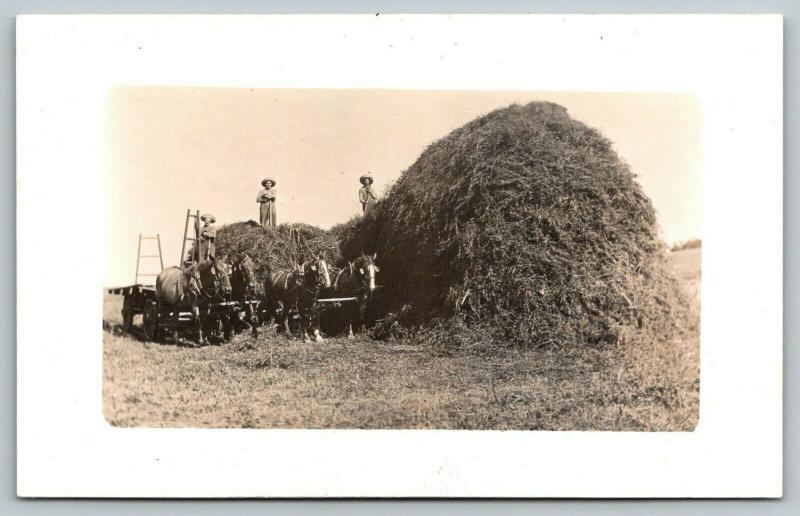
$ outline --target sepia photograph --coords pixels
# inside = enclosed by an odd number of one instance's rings
[[[623,93],[253,89],[119,86],[108,96],[108,182],[106,271],[103,310],[103,413],[110,425],[132,427],[692,431],[698,422],[700,382],[701,189],[700,106],[695,96],[676,93]]]
[[[783,334],[782,329],[782,17],[774,16],[367,14],[350,15],[20,16],[17,20],[17,347],[17,495],[27,497],[512,498],[777,497],[782,495]],[[65,219],[51,212],[63,198]]]

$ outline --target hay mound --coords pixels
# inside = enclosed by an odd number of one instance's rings
[[[225,225],[218,229],[216,241],[216,252],[218,256],[231,262],[236,258],[246,253],[256,262],[258,278],[261,284],[271,269],[289,269],[314,254],[321,255],[329,264],[335,264],[341,261],[338,239],[321,228],[301,223],[282,224],[275,228],[263,228],[253,221]]]
[[[612,149],[610,141],[582,123],[570,118],[565,108],[552,103],[536,102],[524,106],[512,105],[476,119],[429,146],[366,217],[352,220],[336,228],[346,258],[365,252],[378,252],[380,293],[376,308],[378,318],[410,306],[406,319],[432,330],[449,319],[459,346],[471,338],[533,345],[614,342],[633,331],[668,337],[686,306],[671,274],[653,208],[634,176]],[[428,332],[448,339],[445,331]]]

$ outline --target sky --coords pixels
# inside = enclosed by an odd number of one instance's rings
[[[612,141],[619,156],[628,163],[654,204],[664,239],[668,244],[700,237],[702,186],[700,105],[693,96],[677,93],[624,93],[378,90],[301,90],[120,86],[109,93],[107,116],[107,214],[105,227],[107,243],[105,282],[109,287],[134,283],[138,235],[160,234],[165,267],[178,264],[187,209],[215,214],[218,225],[258,218],[257,194],[263,177],[275,177],[278,197],[278,222],[302,222],[327,228],[360,213],[358,176],[371,172],[379,195],[417,159],[426,146],[473,119],[503,106],[537,100],[553,101],[566,107],[571,116],[595,128]],[[141,272],[158,272],[158,261],[143,260]],[[155,241],[145,241],[142,254],[155,254]]]

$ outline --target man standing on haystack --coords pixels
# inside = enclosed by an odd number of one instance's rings
[[[260,225],[264,228],[277,226],[276,217],[276,190],[274,187],[276,183],[274,179],[270,178],[264,178],[261,183],[264,188],[259,192],[256,203],[260,203]]]
[[[374,181],[371,175],[369,174],[362,175],[359,180],[362,185],[359,191],[359,200],[362,205],[362,211],[365,216],[376,203],[377,197],[372,189],[372,185]]]
[[[203,261],[215,256],[215,249],[214,249],[216,234],[216,229],[213,225],[216,221],[214,215],[206,213],[199,218],[204,222],[204,226],[200,230],[199,238],[200,250],[200,261]]]

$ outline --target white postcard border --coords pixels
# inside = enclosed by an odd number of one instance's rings
[[[252,496],[623,497],[774,497],[782,494],[782,19],[778,16],[723,16],[293,15],[277,16],[21,16],[17,26],[18,493],[23,496],[184,497]],[[121,84],[259,87],[615,91],[687,91],[699,97],[703,108],[704,168],[701,411],[698,428],[692,433],[430,431],[125,429],[110,427],[102,417],[102,273],[104,265],[105,97],[109,88]]]

